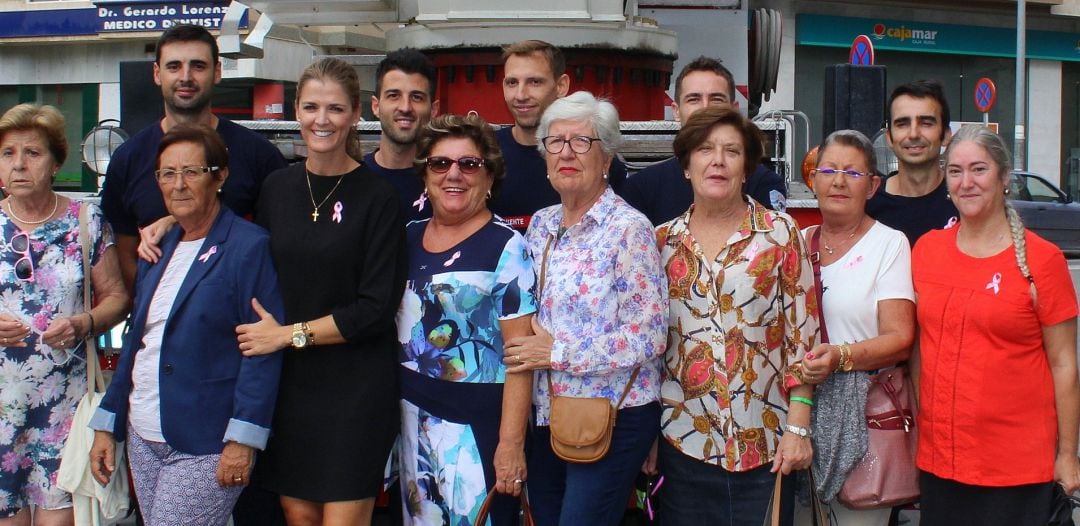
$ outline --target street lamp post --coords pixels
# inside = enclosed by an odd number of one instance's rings
[[[1013,151],[1015,169],[1026,170],[1026,62],[1026,0],[1017,0],[1017,22],[1016,71],[1015,125],[1014,130],[1014,146]]]

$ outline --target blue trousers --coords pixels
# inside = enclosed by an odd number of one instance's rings
[[[556,456],[550,446],[550,428],[546,426],[535,426],[532,436],[532,447],[528,462],[528,491],[534,518],[538,526],[570,525],[615,526],[619,524],[627,508],[634,481],[658,432],[660,419],[660,407],[658,401],[646,405],[619,410],[610,448],[606,456],[597,462],[586,464],[567,463]]]
[[[770,504],[777,474],[769,473],[772,463],[744,472],[730,472],[721,467],[703,462],[683,453],[661,436],[658,449],[658,467],[664,480],[659,492],[658,519],[662,526],[700,525],[733,526],[762,526]],[[782,487],[781,524],[791,525],[793,516],[795,477],[790,475],[785,477]]]

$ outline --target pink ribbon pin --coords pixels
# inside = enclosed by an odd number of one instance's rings
[[[954,226],[958,223],[958,219],[957,216],[951,216],[947,222],[944,226],[944,229],[948,229],[953,227]]]
[[[461,255],[461,251],[456,251],[451,257],[451,258],[443,263],[443,267],[448,267],[452,265]]]
[[[338,223],[342,222],[343,216],[343,205],[341,201],[336,201],[333,207],[333,211],[332,220]]]
[[[1002,273],[995,273],[992,277],[992,281],[988,282],[985,288],[988,289],[993,289],[994,293],[998,295],[1001,281],[1002,281]]]
[[[419,196],[420,197],[411,204],[416,207],[418,211],[423,211],[424,207],[427,200],[427,194],[426,190]]]
[[[217,252],[216,245],[210,247],[206,252],[199,256],[199,260],[205,264],[211,256]]]

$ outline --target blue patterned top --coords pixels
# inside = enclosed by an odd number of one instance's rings
[[[536,309],[533,294],[535,279],[532,260],[521,235],[496,216],[491,221],[464,241],[444,252],[432,253],[423,248],[423,235],[429,220],[413,221],[407,227],[410,270],[397,321],[399,340],[402,344],[400,362],[404,367],[429,377],[448,381],[478,383],[503,383],[507,371],[502,362],[503,342],[499,322],[534,313]]]

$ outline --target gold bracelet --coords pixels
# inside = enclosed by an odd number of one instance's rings
[[[840,344],[841,352],[841,360],[837,370],[844,372],[849,372],[854,369],[853,353],[851,345],[847,343]]]

